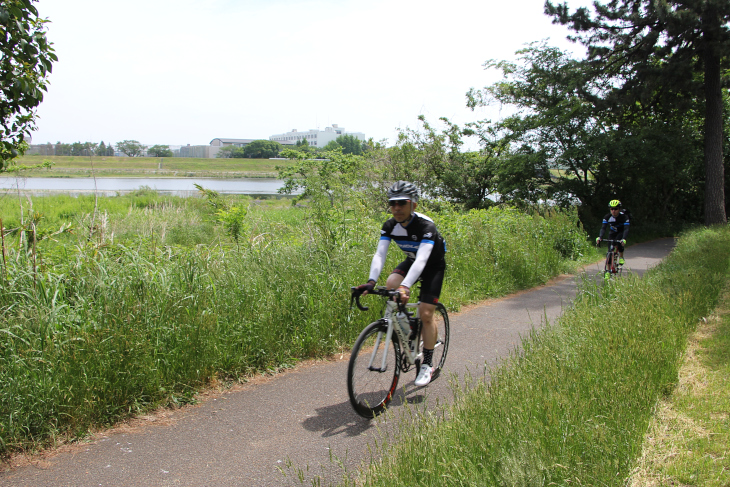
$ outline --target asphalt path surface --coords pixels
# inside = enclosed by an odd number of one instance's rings
[[[227,391],[207,394],[197,405],[159,412],[133,420],[129,424],[96,434],[86,442],[64,446],[54,451],[31,457],[18,457],[0,473],[0,486],[94,487],[99,486],[267,486],[300,485],[297,476],[300,469],[306,480],[320,475],[326,482],[336,480],[343,475],[342,464],[351,472],[370,458],[379,437],[388,434],[409,411],[436,411],[439,403],[451,401],[452,393],[448,378],[483,377],[485,370],[517,349],[530,330],[554,321],[571,302],[581,279],[596,279],[603,262],[588,266],[582,274],[561,277],[544,286],[483,303],[450,315],[451,338],[444,375],[425,388],[414,386],[415,370],[401,376],[399,390],[387,414],[371,421],[357,416],[350,406],[346,390],[347,353],[328,361],[303,364],[292,370],[271,377],[259,379]],[[627,247],[625,271],[641,274],[661,261],[673,248],[675,239],[662,239]]]

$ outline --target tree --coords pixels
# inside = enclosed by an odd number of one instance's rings
[[[308,154],[315,152],[315,148],[311,147],[307,139],[299,139],[295,144],[295,150]]]
[[[467,94],[469,108],[488,105],[495,101],[501,104],[516,107],[516,112],[498,123],[496,128],[483,129],[476,127],[483,132],[502,132],[507,139],[533,149],[541,157],[532,160],[562,171],[565,177],[559,179],[553,189],[558,199],[566,202],[572,198],[579,198],[583,212],[591,204],[592,196],[596,190],[596,178],[594,173],[603,157],[602,138],[607,131],[594,102],[586,98],[586,94],[598,90],[593,86],[588,86],[583,64],[556,48],[546,46],[544,42],[532,44],[518,53],[521,63],[488,61],[484,66],[488,69],[500,69],[504,76],[504,80],[482,90],[472,90]],[[487,137],[482,136],[482,146],[490,143]]]
[[[37,9],[31,4],[36,0],[4,0],[0,5],[0,119],[2,126],[0,133],[0,172],[7,168],[8,162],[21,153],[25,138],[35,127],[36,114],[35,109],[43,99],[43,92],[47,91],[48,75],[52,69],[52,63],[57,61],[52,44],[47,41],[45,31],[46,19],[39,19]]]
[[[552,16],[555,23],[567,25],[579,33],[578,40],[588,47],[588,56],[595,70],[609,74],[617,85],[614,97],[624,103],[640,101],[645,104],[656,103],[670,95],[704,98],[704,169],[705,175],[704,202],[705,224],[725,223],[727,219],[725,206],[723,152],[723,106],[722,87],[728,85],[727,70],[730,59],[730,2],[722,0],[611,0],[608,4],[594,3],[595,15],[591,15],[586,8],[580,8],[571,14],[566,4],[554,5],[548,0],[545,5],[545,13]]]
[[[353,135],[347,134],[337,136],[336,143],[343,148],[343,153],[346,154],[362,155],[363,151],[363,143],[358,138]]]
[[[359,217],[356,210],[360,195],[352,189],[362,187],[364,183],[362,179],[365,160],[362,156],[344,155],[340,150],[329,152],[325,159],[314,159],[306,152],[287,148],[282,152],[282,156],[291,159],[293,163],[285,167],[276,167],[284,184],[278,191],[283,194],[299,193],[292,202],[306,199],[311,209],[312,226],[330,247],[350,241],[353,232],[360,228]]]
[[[125,140],[116,144],[116,149],[130,157],[139,157],[148,146],[141,145],[138,141],[134,140]]]
[[[333,140],[328,142],[325,146],[320,149],[323,151],[334,151],[342,149],[342,147],[337,141]]]
[[[65,144],[58,141],[55,145],[55,155],[61,156],[66,155],[71,155],[71,145],[69,144]]]
[[[173,153],[170,149],[168,145],[154,145],[148,149],[148,154],[153,157],[173,157]]]
[[[98,155],[102,156],[106,156],[107,154],[107,148],[103,140],[102,140],[99,145],[98,148]]]
[[[278,156],[282,149],[282,145],[278,142],[264,139],[255,140],[247,144],[243,149],[244,157],[249,158],[265,159]]]
[[[697,221],[698,193],[696,167],[701,158],[698,100],[685,100],[680,104],[665,103],[655,105],[610,103],[612,92],[610,80],[596,75],[589,63],[573,59],[561,50],[537,42],[519,52],[520,63],[487,61],[486,67],[501,69],[504,79],[482,90],[471,90],[468,95],[470,108],[496,102],[517,108],[514,113],[494,125],[476,123],[471,126],[479,136],[484,148],[510,140],[510,149],[504,153],[495,169],[498,183],[497,191],[502,196],[531,200],[549,198],[567,205],[578,198],[581,219],[587,226],[604,214],[606,202],[617,197],[637,211],[655,222]],[[549,168],[556,172],[552,178],[548,173]]]
[[[225,146],[218,150],[216,154],[216,158],[231,158],[232,156],[232,151],[237,147],[232,145],[227,145],[229,146]]]

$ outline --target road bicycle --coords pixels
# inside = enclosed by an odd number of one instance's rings
[[[422,321],[419,316],[418,303],[402,304],[397,291],[380,286],[369,292],[368,295],[379,295],[386,299],[383,317],[365,327],[354,344],[349,361],[347,376],[347,385],[350,401],[355,411],[360,415],[367,418],[373,418],[384,411],[393,397],[397,387],[401,373],[414,369],[418,374],[423,356],[423,342],[421,338]],[[433,366],[432,381],[439,377],[446,359],[449,343],[449,320],[445,305],[438,303],[434,312],[434,319],[438,334],[433,356]],[[352,287],[351,303],[355,301],[359,309],[365,311],[370,309],[360,303],[360,295]],[[401,312],[406,314],[409,326],[405,329],[400,325],[398,317]]]
[[[603,273],[604,279],[608,280],[612,277],[621,275],[623,266],[619,262],[619,252],[617,244],[621,243],[621,240],[605,239],[607,240],[602,240],[598,243],[599,248],[601,243],[605,242],[609,244],[608,250],[606,256]]]

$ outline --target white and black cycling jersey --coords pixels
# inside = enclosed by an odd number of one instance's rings
[[[406,255],[406,261],[410,261],[407,273],[401,284],[407,287],[411,287],[425,270],[432,271],[445,269],[445,244],[444,240],[437,230],[433,220],[415,211],[413,217],[404,227],[393,218],[390,219],[383,224],[379,244],[371,265],[369,280],[377,281],[385,262],[388,248],[391,241],[395,241],[396,243]]]
[[[405,228],[393,218],[386,221],[381,230],[381,240],[390,240],[395,242],[402,251],[406,254],[408,258],[415,259],[421,243],[432,244],[433,248],[426,265],[430,266],[433,265],[437,266],[443,264],[446,249],[444,240],[438,231],[433,220],[426,216],[414,211],[414,217]]]

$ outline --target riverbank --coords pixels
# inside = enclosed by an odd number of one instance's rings
[[[278,174],[277,167],[290,165],[288,160],[255,159],[218,159],[196,158],[159,158],[153,157],[139,158],[117,157],[45,156],[31,155],[19,157],[16,162],[19,167],[37,166],[46,162],[52,162],[51,168],[23,169],[20,173],[24,177],[55,177],[59,178],[84,177],[117,177],[196,178],[275,178]]]
[[[62,178],[44,177],[27,178],[23,177],[0,177],[0,193],[25,194],[33,196],[62,195],[76,196],[83,194],[94,194],[100,196],[115,196],[143,190],[151,190],[163,195],[172,195],[186,197],[200,195],[196,185],[223,194],[239,194],[255,196],[281,196],[277,191],[284,185],[282,181],[272,178],[209,178],[195,177],[181,178],[129,177]]]

